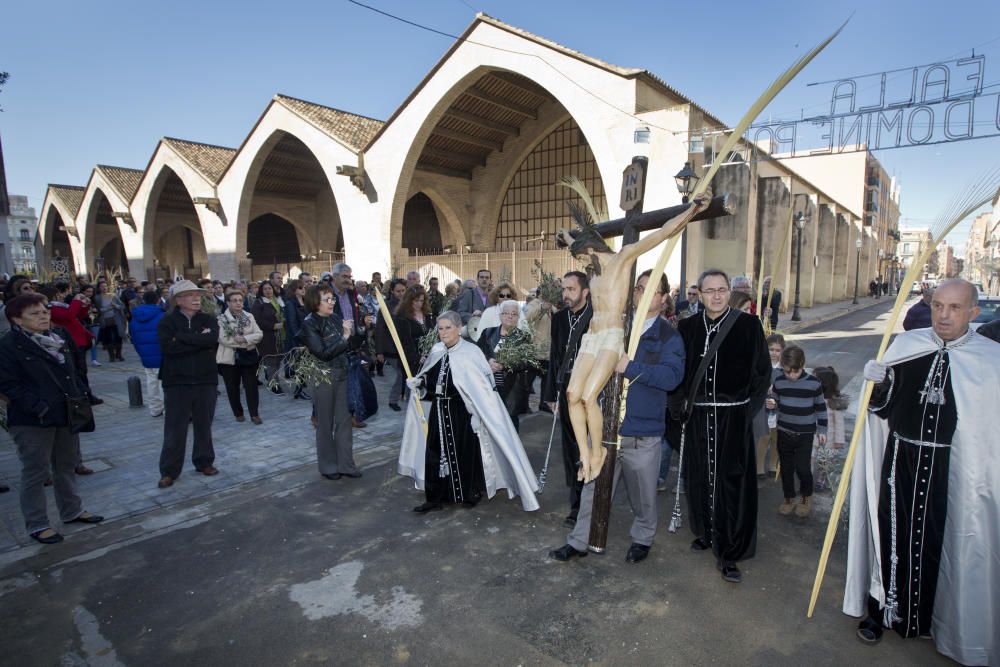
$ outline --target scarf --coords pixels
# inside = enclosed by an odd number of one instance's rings
[[[66,360],[62,352],[64,342],[60,337],[50,331],[45,333],[30,333],[22,329],[27,336],[61,364]]]

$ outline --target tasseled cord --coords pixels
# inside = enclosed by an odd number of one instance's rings
[[[675,491],[675,501],[670,522],[668,528],[669,533],[676,533],[682,524],[682,516],[680,508],[680,503],[681,481],[683,473],[684,452],[686,423],[682,425],[679,455],[680,459],[678,466],[678,470],[677,487]]]

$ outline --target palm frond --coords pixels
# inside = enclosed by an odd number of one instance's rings
[[[577,176],[564,176],[559,180],[558,184],[573,190],[580,197],[593,223],[602,222],[608,220],[608,215],[606,211],[599,211],[596,207],[590,194],[583,182]]]

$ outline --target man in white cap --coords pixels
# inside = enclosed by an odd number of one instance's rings
[[[207,476],[217,475],[218,471],[213,465],[215,457],[211,431],[217,397],[217,370],[215,359],[219,333],[217,319],[201,311],[201,298],[204,291],[188,280],[181,280],[171,285],[170,296],[174,307],[160,320],[157,330],[162,357],[159,377],[163,386],[164,412],[164,437],[159,464],[161,477],[158,486],[164,488],[170,487],[181,474],[186,448],[188,424],[192,424],[194,435],[192,461],[197,471]]]

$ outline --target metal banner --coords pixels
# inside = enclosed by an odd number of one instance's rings
[[[1000,136],[1000,84],[985,85],[986,55],[973,55],[969,57],[925,65],[813,83],[808,85],[828,88],[829,94],[828,113],[795,120],[760,123],[751,126],[744,136],[747,141],[783,158],[854,152],[860,150],[880,150],[972,140]]]

